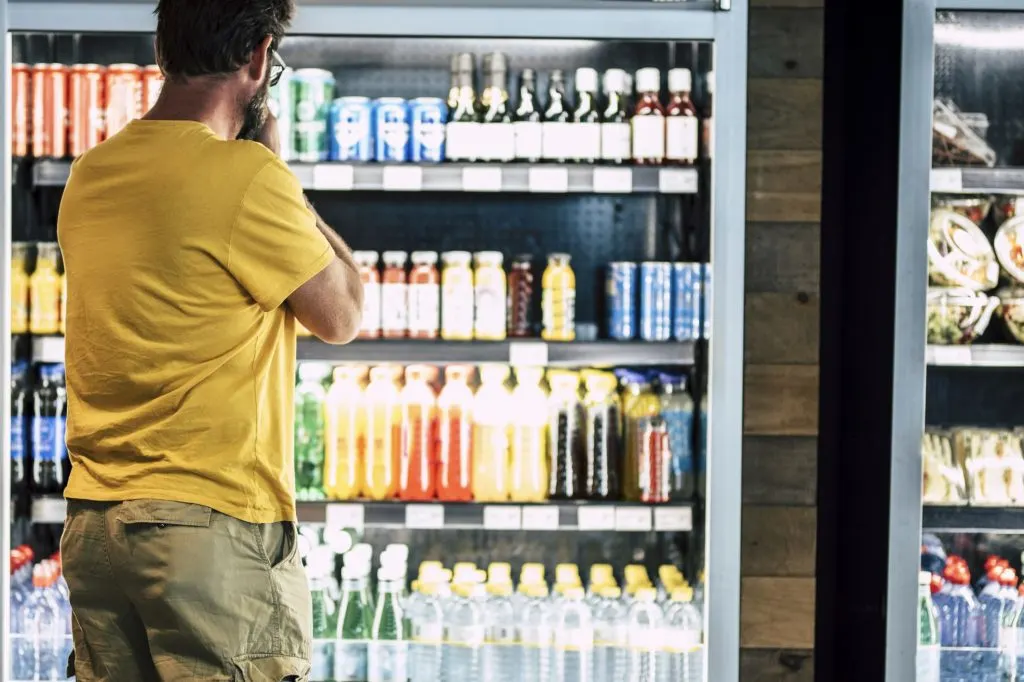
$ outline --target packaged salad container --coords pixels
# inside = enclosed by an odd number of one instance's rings
[[[1008,288],[999,290],[998,295],[999,300],[998,313],[1010,334],[1020,343],[1024,343],[1024,286]]]
[[[927,341],[932,344],[949,345],[968,344],[972,342],[986,330],[993,314],[999,304],[999,298],[981,292],[963,288],[930,287],[927,296]]]
[[[969,502],[974,505],[1024,506],[1024,454],[1022,454],[1020,434],[1007,430],[998,430],[965,428],[955,430],[953,438],[955,459],[966,470]]]
[[[940,286],[961,287],[975,291],[986,291],[998,286],[999,266],[992,246],[979,226],[959,212],[944,208],[932,210],[930,223],[928,245],[929,277],[932,284]]]
[[[1014,286],[1024,285],[1024,216],[1012,218],[1003,223],[997,231],[994,241],[994,250],[1003,273]]]
[[[922,483],[923,501],[927,504],[958,505],[966,504],[968,500],[966,478],[964,470],[954,459],[952,438],[949,432],[929,430],[924,435],[922,443]]]

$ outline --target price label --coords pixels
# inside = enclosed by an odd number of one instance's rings
[[[615,510],[615,530],[620,531],[644,532],[652,530],[652,520],[651,509],[642,507],[620,507]]]
[[[37,498],[32,501],[31,514],[32,521],[35,523],[63,523],[66,516],[66,502],[63,498],[57,497],[45,497],[43,498]]]
[[[422,168],[415,166],[399,166],[389,166],[384,168],[382,184],[385,191],[420,191],[422,188]]]
[[[565,168],[534,167],[529,169],[528,182],[529,191],[535,193],[566,193],[568,190],[568,170]]]
[[[691,507],[658,507],[654,509],[654,527],[656,531],[667,531],[665,532],[677,531],[682,532],[691,531],[693,526],[692,511]]]
[[[517,506],[494,505],[484,506],[483,523],[485,529],[492,530],[519,530],[522,525],[522,518],[521,509]]]
[[[361,529],[365,524],[365,507],[361,504],[328,504],[326,510],[326,524],[328,527],[346,529],[344,528]]]
[[[580,506],[578,510],[577,526],[580,531],[614,530],[616,523],[616,516],[614,507],[608,506]]]
[[[483,166],[479,167],[475,166],[470,166],[463,169],[462,174],[463,191],[480,192],[500,192],[502,188],[502,171],[500,167]]]
[[[319,190],[339,190],[343,191],[352,190],[354,185],[354,167],[346,164],[317,164],[313,170],[313,188]]]
[[[964,346],[945,346],[937,345],[930,347],[933,363],[936,365],[968,365],[972,364],[972,355],[970,347]]]
[[[547,365],[548,361],[548,347],[546,343],[542,342],[511,342],[509,348],[509,364],[513,366],[526,367],[533,366],[542,367]]]
[[[64,337],[54,336],[42,336],[33,338],[33,359],[35,362],[48,363],[63,363],[65,360],[65,341]]]
[[[527,506],[522,508],[522,521],[521,525],[523,530],[532,530],[551,531],[558,530],[560,522],[560,515],[559,508],[554,506]]]
[[[697,192],[697,171],[693,169],[663,169],[659,171],[659,191],[664,194],[691,194]]]
[[[411,529],[436,529],[443,528],[445,516],[443,505],[437,504],[410,504],[406,506],[405,515],[405,527]]]
[[[595,193],[631,193],[633,189],[633,185],[632,170],[628,168],[595,168],[593,178],[593,188]]]
[[[959,192],[963,189],[961,169],[932,169],[930,178],[931,190],[934,192]]]

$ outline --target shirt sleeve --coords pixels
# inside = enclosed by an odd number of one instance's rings
[[[282,162],[276,159],[267,164],[255,177],[245,194],[229,239],[227,262],[228,270],[266,312],[281,306],[294,291],[325,268],[334,257],[333,249],[316,225],[316,219],[305,203],[299,181]]]

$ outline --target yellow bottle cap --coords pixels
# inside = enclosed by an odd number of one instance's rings
[[[608,564],[593,564],[590,569],[590,581],[591,585],[596,585],[600,586],[614,583],[614,575],[612,566]]]
[[[493,583],[501,583],[506,582],[511,583],[511,565],[503,562],[492,562],[488,567],[487,572],[488,578],[488,582]]]
[[[632,564],[625,566],[624,573],[627,584],[649,583],[650,581],[646,568],[642,565],[638,564]]]
[[[674,602],[691,602],[692,600],[693,592],[691,588],[687,587],[681,587],[671,591],[671,600]]]
[[[620,588],[616,586],[606,586],[601,588],[598,594],[602,597],[610,599],[620,599],[622,592]]]

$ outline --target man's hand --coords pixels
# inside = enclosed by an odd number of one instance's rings
[[[268,111],[263,126],[257,134],[255,141],[260,143],[272,151],[275,155],[280,156],[280,137],[278,125],[276,117]]]

